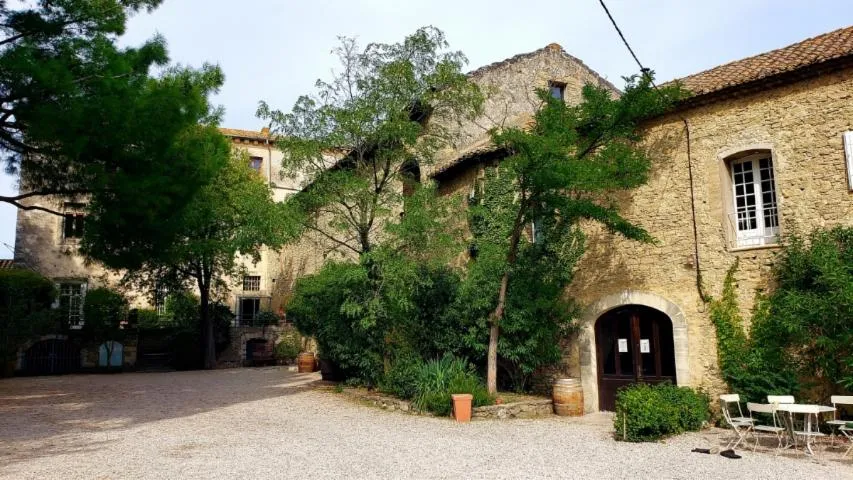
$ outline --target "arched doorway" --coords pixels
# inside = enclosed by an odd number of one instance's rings
[[[662,311],[646,306],[634,304],[620,306],[602,314],[595,323],[595,338],[598,373],[599,410],[614,411],[616,394],[621,387],[639,382],[654,383],[669,381],[674,384],[677,382],[672,320]]]
[[[24,355],[22,369],[25,374],[32,375],[46,375],[67,374],[80,368],[80,350],[66,339],[55,338],[38,341],[27,349]]]

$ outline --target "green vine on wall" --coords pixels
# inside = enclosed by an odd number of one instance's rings
[[[753,336],[748,336],[745,327],[745,320],[739,310],[735,276],[739,263],[737,259],[728,270],[724,280],[722,295],[718,298],[710,298],[710,317],[716,329],[717,339],[718,361],[723,378],[733,393],[739,393],[746,400],[764,403],[768,394],[795,394],[800,390],[795,376],[787,366],[780,362],[780,358],[775,350]],[[766,332],[777,328],[770,320],[771,304],[767,297],[757,293],[752,314],[753,329],[758,329]]]

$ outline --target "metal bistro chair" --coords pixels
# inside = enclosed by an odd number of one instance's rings
[[[793,395],[767,395],[767,402],[770,404],[795,404],[795,399]]]
[[[831,444],[833,447],[837,433],[842,433],[846,438],[850,438],[849,434],[841,432],[842,427],[846,428],[847,420],[841,420],[838,410],[841,405],[853,406],[853,396],[845,396],[835,395],[831,397],[832,406],[837,409],[833,414],[833,419],[826,422],[832,429]]]
[[[725,394],[720,395],[721,409],[725,420],[729,427],[731,427],[736,436],[730,440],[724,449],[735,449],[741,442],[745,441],[746,437],[752,430],[753,426],[753,422],[752,418],[744,416],[740,405],[740,399],[739,394]],[[733,403],[737,405],[738,416],[733,417],[730,406]]]
[[[777,441],[777,446],[775,450],[776,456],[783,449],[788,447],[788,441],[783,446],[783,440],[788,438],[786,428],[782,427],[777,419],[775,404],[761,404],[748,402],[747,407],[750,414],[750,418],[753,418],[753,413],[758,413],[769,414],[772,419],[772,425],[755,424],[754,419],[752,433],[755,439],[755,443],[753,447],[753,453],[760,442],[756,433],[760,432],[773,435]]]
[[[838,427],[838,431],[846,437],[850,443],[850,445],[843,455],[842,454],[842,459],[846,458],[848,454],[850,454],[853,449],[853,428],[848,427],[846,426]]]

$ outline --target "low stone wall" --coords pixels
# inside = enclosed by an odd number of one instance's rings
[[[535,399],[503,404],[477,407],[472,410],[472,419],[496,419],[529,418],[553,415],[553,407],[552,400],[548,399]]]
[[[409,401],[404,400],[357,388],[345,388],[342,393],[351,399],[372,406],[391,411],[399,411],[404,413],[428,416],[433,416],[430,412],[421,412],[414,409]]]
[[[503,404],[479,407],[472,409],[472,419],[497,419],[530,418],[553,415],[553,402],[549,399],[540,399],[539,398]],[[435,416],[428,412],[421,412],[413,408],[409,401],[357,388],[345,388],[342,393],[351,399],[372,406],[391,411],[398,411],[409,414],[428,416]]]

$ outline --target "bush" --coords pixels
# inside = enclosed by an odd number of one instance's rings
[[[689,431],[698,431],[710,418],[708,396],[686,387],[679,387],[666,383],[654,385],[636,384],[622,389],[617,395],[614,423],[617,439],[635,442],[652,441]]]
[[[432,412],[437,415],[446,416],[451,413],[452,402],[451,395],[467,393],[474,395],[472,406],[476,407],[493,404],[494,400],[488,393],[482,381],[467,360],[457,358],[450,355],[445,355],[441,359],[422,362],[410,367],[413,374],[411,383],[401,383],[411,388],[413,406],[419,410]]]
[[[278,316],[274,313],[270,311],[266,310],[258,313],[255,319],[254,324],[256,326],[264,327],[269,326],[278,325],[280,320]]]
[[[32,337],[45,333],[56,333],[57,327],[51,306],[56,294],[53,282],[32,271],[21,269],[0,270],[0,377],[5,373],[5,363],[13,359],[19,346]]]
[[[301,350],[301,337],[294,327],[286,327],[281,334],[281,340],[275,345],[275,355],[277,360],[284,362],[291,362],[297,357]]]
[[[136,326],[140,329],[145,330],[158,329],[161,325],[161,321],[160,316],[155,309],[138,309],[131,311],[131,317],[135,317]]]

